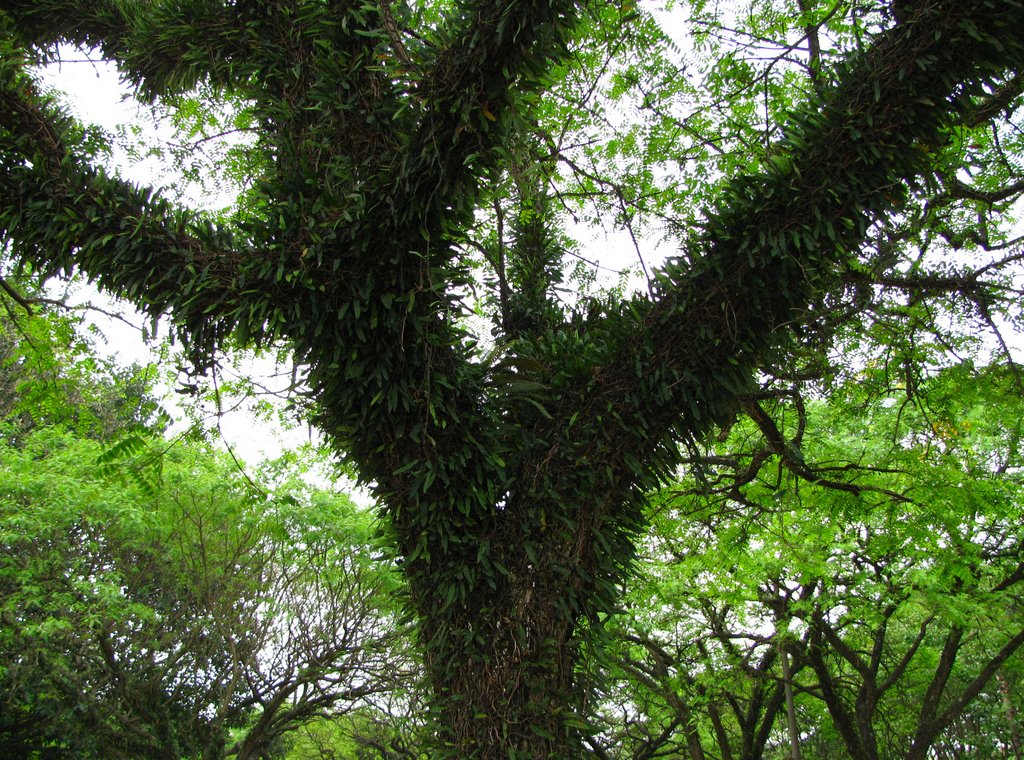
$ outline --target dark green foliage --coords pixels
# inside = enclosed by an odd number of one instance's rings
[[[152,313],[169,312],[200,367],[229,336],[241,344],[286,340],[309,370],[317,424],[375,488],[404,564],[422,629],[443,748],[458,757],[572,755],[583,732],[584,691],[574,682],[579,648],[613,607],[644,518],[644,492],[674,475],[684,445],[733,418],[757,371],[794,348],[789,328],[821,295],[839,290],[839,274],[873,223],[896,210],[914,179],[929,169],[928,152],[977,97],[1024,60],[1024,7],[1016,0],[935,0],[836,67],[833,86],[821,86],[783,125],[783,136],[761,169],[728,182],[687,254],[656,275],[652,296],[592,304],[583,315],[562,317],[550,297],[558,239],[544,228],[549,198],[523,182],[506,280],[517,287],[504,301],[507,332],[489,365],[460,326],[460,297],[470,278],[458,249],[496,185],[520,165],[539,99],[579,30],[601,30],[601,23],[577,24],[582,4],[558,0],[457,2],[419,36],[396,37],[384,3],[281,0],[80,3],[46,0],[5,4],[0,65],[0,226],[15,258],[48,275],[80,271]],[[249,103],[259,130],[260,175],[244,214],[223,228],[93,168],[83,150],[83,132],[39,92],[24,67],[61,40],[97,46],[116,62],[145,99],[176,94],[200,82]]]

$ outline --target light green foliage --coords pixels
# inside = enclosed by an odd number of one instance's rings
[[[1,644],[4,747],[30,746],[39,740],[74,750],[80,756],[182,756],[230,746],[228,728],[242,728],[235,745],[252,754],[289,728],[319,713],[399,682],[402,670],[393,609],[388,600],[396,582],[368,556],[374,526],[343,497],[309,492],[297,482],[280,484],[271,500],[256,492],[228,460],[208,449],[180,444],[158,455],[165,442],[151,440],[142,456],[130,457],[103,473],[95,465],[103,455],[103,445],[47,427],[28,435],[20,447],[0,450],[0,524],[3,637]],[[161,467],[156,488],[141,488],[128,470],[148,467],[157,456]]]
[[[158,433],[167,423],[166,415],[152,395],[151,387],[155,374],[153,368],[137,366],[120,367],[97,356],[81,329],[81,318],[72,314],[31,315],[9,298],[0,297],[0,417],[7,422],[7,435],[15,437],[37,427],[60,425],[72,428],[82,436],[106,440],[142,427]]]
[[[372,557],[376,526],[344,496],[309,488],[295,460],[267,463],[263,475],[275,485],[271,496],[256,488],[232,459],[203,444],[161,439],[163,420],[150,396],[149,373],[116,371],[95,357],[89,344],[76,333],[77,320],[45,313],[31,314],[8,302],[7,320],[1,321],[5,362],[0,370],[8,389],[0,433],[0,745],[12,757],[40,752],[72,757],[221,757],[226,750],[240,757],[254,757],[312,717],[357,706],[373,719],[383,705],[416,680],[395,601],[399,582],[386,563]]]
[[[610,745],[625,753],[676,746],[683,753],[694,740],[710,753],[748,753],[787,743],[778,646],[784,641],[796,675],[798,722],[807,739],[806,752],[864,758],[923,757],[958,746],[982,753],[1015,740],[1010,691],[1001,692],[1019,671],[1024,633],[1020,570],[1024,541],[1020,517],[1024,494],[1019,446],[1022,415],[1018,378],[1002,366],[976,367],[970,361],[937,371],[914,389],[883,379],[892,366],[876,362],[824,398],[794,405],[790,394],[771,404],[785,436],[784,449],[774,449],[770,436],[748,421],[734,425],[728,438],[693,454],[689,477],[656,499],[655,533],[646,545],[644,572],[611,653],[613,679],[605,709]],[[642,705],[645,721],[624,725],[614,710]],[[971,729],[970,715],[986,727]]]

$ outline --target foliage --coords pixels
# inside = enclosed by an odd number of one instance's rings
[[[81,436],[103,440],[110,440],[131,430],[146,429],[158,433],[167,425],[167,417],[152,393],[153,369],[136,365],[124,367],[98,357],[85,337],[80,315],[52,311],[41,314],[26,311],[10,298],[1,297],[0,305],[0,416],[7,424],[8,443],[33,429],[53,425],[74,429]]]
[[[998,365],[978,367],[967,361],[935,373],[914,390],[883,383],[891,368],[878,363],[820,400],[803,400],[795,391],[767,400],[789,424],[784,442],[747,420],[734,426],[729,436],[694,454],[688,478],[660,497],[644,580],[630,592],[637,600],[619,623],[618,644],[611,652],[617,675],[606,699],[608,752],[643,758],[659,751],[682,756],[788,756],[780,647],[791,660],[797,696],[795,706],[805,752],[815,757],[891,758],[930,757],[956,747],[973,755],[1019,744],[1010,687],[1020,670],[1024,620],[1021,598],[1023,537],[1021,533],[1020,378]],[[644,720],[624,721],[613,710],[628,712],[639,705]]]
[[[934,327],[933,299],[943,296],[989,325],[1017,316],[1005,229],[989,222],[1020,192],[1014,148],[1004,148],[1019,98],[1024,11],[1019,0],[932,0],[884,7],[859,3],[753,3],[733,19],[715,13],[716,4],[687,2],[701,79],[678,76],[680,50],[635,3],[471,0],[441,4],[311,0],[155,1],[14,0],[0,14],[0,224],[14,261],[44,275],[84,274],[154,315],[169,313],[200,370],[222,345],[286,343],[308,369],[315,422],[376,492],[409,584],[431,683],[439,755],[492,757],[574,756],[588,733],[584,654],[595,648],[646,525],[645,492],[676,475],[690,448],[745,409],[754,417],[759,374],[807,370],[844,331],[880,330],[919,315]],[[28,66],[55,54],[59,42],[97,48],[147,102],[219,96],[243,107],[256,132],[249,158],[254,181],[236,215],[207,217],[121,180],[94,161],[87,132],[35,85]],[[660,215],[685,253],[649,275],[649,292],[562,303],[556,295],[566,247],[556,212],[577,198],[637,232],[633,219]],[[477,284],[487,287],[495,340],[487,346],[465,330],[463,299]],[[641,108],[638,128],[616,124],[597,92]],[[889,341],[912,368],[919,358],[900,328]],[[783,44],[777,63],[763,67],[757,43]],[[954,266],[948,252],[967,246],[981,258]],[[692,119],[674,113],[697,93]],[[979,137],[996,117],[1004,126]]]
[[[61,314],[29,313],[9,302],[9,319],[1,322],[6,358],[2,374],[8,386],[0,460],[0,746],[6,756],[85,757],[256,757],[312,717],[357,707],[373,717],[373,700],[386,689],[389,698],[416,673],[393,601],[398,579],[371,553],[375,526],[347,498],[306,486],[294,462],[267,463],[263,473],[276,484],[272,497],[254,487],[231,459],[198,442],[164,440],[148,381],[152,372],[120,372],[97,358],[88,342],[77,334],[78,320]]]
[[[401,643],[387,598],[395,583],[367,554],[373,527],[344,497],[306,492],[297,482],[280,486],[272,500],[254,492],[230,461],[210,450],[179,444],[162,455],[158,492],[152,494],[120,470],[152,465],[152,451],[127,460],[106,477],[97,471],[102,445],[46,427],[29,435],[21,448],[3,448],[0,486],[4,633],[2,642],[3,746],[13,755],[48,746],[81,757],[114,757],[257,756],[277,737],[323,711],[342,710],[403,678]]]

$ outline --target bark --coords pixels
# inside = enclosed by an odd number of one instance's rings
[[[1003,674],[997,673],[996,678],[1003,701],[1005,718],[1009,726],[1010,744],[1013,751],[1015,760],[1022,760],[1023,756],[1020,728],[1012,698],[1010,683]]]
[[[789,659],[784,642],[781,638],[777,643],[784,682],[787,719],[791,750],[790,755],[793,760],[801,760],[800,747],[800,740],[794,703],[792,673],[789,664]]]
[[[871,755],[871,747],[864,745],[857,718],[844,702],[840,685],[836,683],[825,657],[824,643],[820,632],[815,626],[812,630],[808,655],[808,659],[818,678],[821,697],[852,760],[878,760],[877,753]]]
[[[953,627],[948,634],[932,679],[928,686],[918,720],[918,725],[913,742],[907,754],[907,760],[924,760],[934,742],[978,695],[1003,665],[1024,643],[1024,630],[1020,630],[1011,638],[989,659],[981,670],[956,697],[949,699],[948,703],[940,712],[940,707],[961,646],[964,633],[962,629]]]
[[[497,598],[483,600],[479,609],[460,607],[457,612],[423,609],[428,669],[441,713],[445,751],[456,757],[503,758],[566,758],[578,756],[582,736],[576,711],[582,707],[574,674],[576,648],[573,636],[575,621],[557,607],[559,581],[551,567],[537,569],[521,562]]]

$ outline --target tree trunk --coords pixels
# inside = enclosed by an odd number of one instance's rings
[[[787,721],[790,743],[790,755],[793,760],[801,760],[800,747],[800,739],[795,710],[792,676],[789,665],[788,654],[785,647],[784,638],[779,637],[777,643],[782,671],[787,712]]]
[[[996,678],[1001,696],[1002,696],[1005,716],[1009,727],[1010,741],[1010,745],[1013,751],[1015,760],[1022,760],[1022,745],[1015,707],[1013,703],[1009,681],[1002,673],[997,673]]]
[[[554,507],[524,509],[508,503],[475,518],[471,538],[404,565],[421,622],[421,639],[433,695],[432,712],[439,746],[432,749],[432,757],[480,758],[575,758],[583,754],[584,722],[582,717],[587,690],[580,688],[574,673],[579,651],[577,628],[593,604],[601,573],[594,567],[591,522],[576,511],[576,520],[558,530]]]
[[[576,623],[555,605],[560,597],[548,585],[527,577],[503,590],[500,601],[460,608],[457,615],[424,611],[429,626],[425,631],[428,670],[432,683],[444,755],[461,758],[569,758],[581,755],[581,726],[576,710],[582,707],[574,676],[576,648],[573,632]]]

